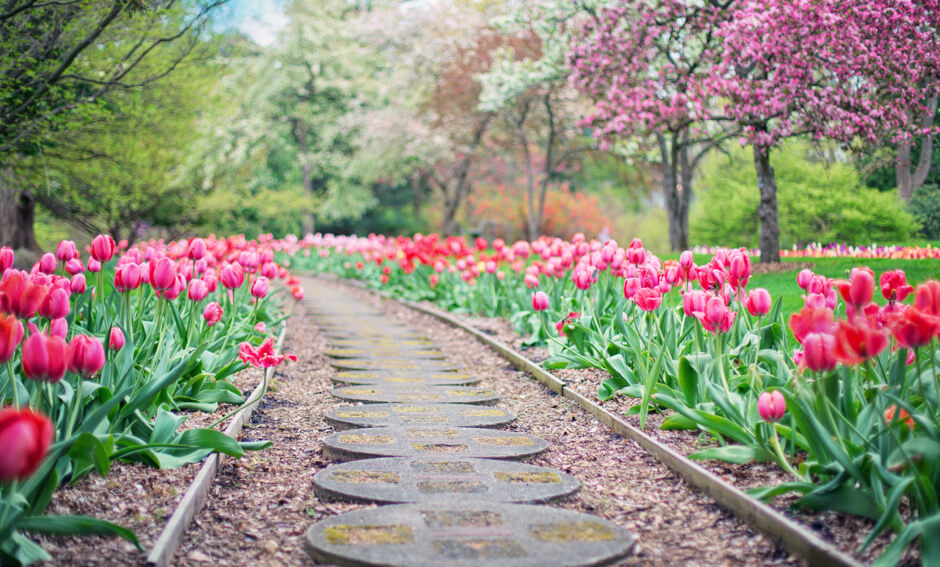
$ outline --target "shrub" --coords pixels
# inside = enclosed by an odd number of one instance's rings
[[[880,192],[862,185],[853,167],[840,163],[827,164],[809,159],[810,146],[805,143],[790,143],[772,153],[772,163],[777,176],[781,248],[808,242],[842,242],[858,244],[907,240],[920,227],[912,215],[906,211],[893,194]],[[759,192],[750,148],[736,148],[727,155],[714,154],[705,162],[696,185],[698,199],[694,207],[691,230],[693,240],[700,243],[719,243],[723,245],[756,247],[758,243],[758,215]]]
[[[940,186],[931,184],[921,186],[915,190],[908,206],[909,210],[922,226],[921,233],[925,238],[932,239],[940,239]]]

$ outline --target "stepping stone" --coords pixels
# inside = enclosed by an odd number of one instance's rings
[[[363,406],[347,406],[336,409],[326,414],[325,419],[337,430],[362,427],[415,426],[456,427],[497,427],[508,424],[516,419],[516,415],[509,410],[498,408],[459,404],[415,404],[391,403],[389,404],[371,404]]]
[[[352,511],[325,519],[310,528],[305,537],[305,550],[314,558],[325,563],[352,566],[378,565],[420,567],[498,565],[502,567],[567,567],[608,565],[629,555],[636,541],[627,530],[604,520],[581,513],[548,507],[515,504],[483,503],[446,504],[426,503],[397,505]]]
[[[580,482],[572,476],[547,468],[517,462],[486,459],[406,458],[370,459],[332,465],[318,473],[313,480],[317,496],[341,500],[384,503],[398,503],[440,501],[454,503],[470,497],[475,501],[526,503],[544,503],[569,495],[578,490]]]
[[[505,459],[520,459],[540,453],[547,449],[547,441],[525,434],[481,428],[457,427],[417,427],[382,427],[359,429],[338,432],[325,437],[322,442],[324,455],[334,460],[345,461],[383,456],[402,457],[462,457]]]
[[[333,382],[345,385],[356,384],[363,384],[397,386],[469,385],[479,383],[481,379],[467,374],[451,372],[375,371],[342,371],[331,377]]]
[[[331,393],[335,397],[352,402],[375,403],[441,403],[493,405],[499,400],[499,394],[492,390],[474,387],[456,386],[437,386],[405,387],[385,385],[359,385],[334,388]]]
[[[377,339],[373,340],[365,339],[340,339],[331,341],[334,346],[338,348],[359,348],[382,347],[393,347],[407,349],[423,349],[430,348],[434,344],[429,340],[408,340],[386,339]]]
[[[391,331],[386,333],[378,332],[358,332],[354,330],[344,329],[340,330],[324,329],[321,332],[324,336],[332,340],[404,340],[425,341],[429,340],[427,336],[419,332],[413,331]]]
[[[456,371],[458,367],[445,361],[419,360],[399,357],[394,358],[374,359],[333,359],[330,363],[333,367],[343,370],[392,370],[438,372]]]
[[[407,357],[413,359],[430,359],[441,360],[447,358],[442,352],[431,349],[412,349],[410,350],[397,347],[373,347],[369,348],[339,348],[328,350],[325,353],[328,357],[342,359],[376,359],[402,357]]]

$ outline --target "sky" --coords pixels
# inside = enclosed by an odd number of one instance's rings
[[[255,42],[264,45],[269,45],[275,41],[277,33],[286,25],[288,19],[284,12],[284,0],[231,0],[227,5],[225,14],[217,22],[222,27],[236,27],[252,38]]]

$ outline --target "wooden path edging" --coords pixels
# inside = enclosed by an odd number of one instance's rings
[[[684,479],[691,486],[703,491],[719,504],[753,529],[771,538],[795,556],[805,561],[812,567],[863,567],[862,563],[824,540],[811,531],[770,506],[750,496],[740,489],[724,481],[715,474],[659,442],[576,391],[567,387],[565,383],[510,347],[441,310],[409,301],[400,300],[355,280],[330,277],[334,281],[345,283],[399,303],[469,333],[511,362],[516,368],[529,374],[552,391],[574,402],[613,431],[636,442],[651,455]]]
[[[194,517],[205,505],[209,490],[221,464],[227,456],[219,453],[212,453],[206,459],[171,516],[146,559],[147,564],[156,567],[167,567],[180,545],[186,530]],[[236,439],[254,410],[261,402],[260,396],[265,383],[272,380],[275,367],[265,368],[265,376],[248,397],[252,402],[241,406],[223,432]],[[285,322],[276,342],[275,352],[279,354],[288,328]]]

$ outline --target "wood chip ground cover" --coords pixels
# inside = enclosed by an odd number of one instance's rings
[[[390,318],[426,332],[453,363],[483,379],[480,385],[501,393],[500,407],[515,411],[520,418],[506,429],[536,436],[550,442],[549,451],[526,462],[574,474],[583,484],[581,491],[556,506],[599,516],[630,529],[638,539],[637,554],[621,565],[800,565],[797,560],[717,506],[710,498],[693,490],[634,443],[615,434],[575,405],[517,371],[504,359],[469,335],[396,303],[352,287],[319,279],[303,282],[311,297],[323,285],[338,286],[367,304],[381,308]],[[344,403],[330,396],[332,369],[324,353],[331,345],[301,304],[290,322],[283,349],[298,355],[299,361],[277,369],[271,389],[242,432],[243,439],[268,439],[275,443],[270,449],[223,462],[204,509],[193,521],[174,560],[174,565],[223,567],[239,565],[285,566],[314,564],[302,550],[302,534],[320,518],[367,506],[317,500],[313,490],[313,476],[332,462],[322,456],[320,440],[334,431],[322,416]],[[52,509],[55,513],[87,513],[134,526],[145,545],[151,545],[197,468],[163,471],[121,465],[106,480],[91,475],[77,485],[57,494]],[[57,559],[48,565],[144,565],[144,557],[128,544],[103,538],[54,538],[43,541]],[[515,339],[508,324],[488,320],[485,326],[507,343]],[[585,376],[578,390],[592,398],[602,376]],[[825,532],[842,533],[844,519],[823,517]],[[697,446],[694,433],[686,448]],[[689,435],[669,433],[682,440]]]

